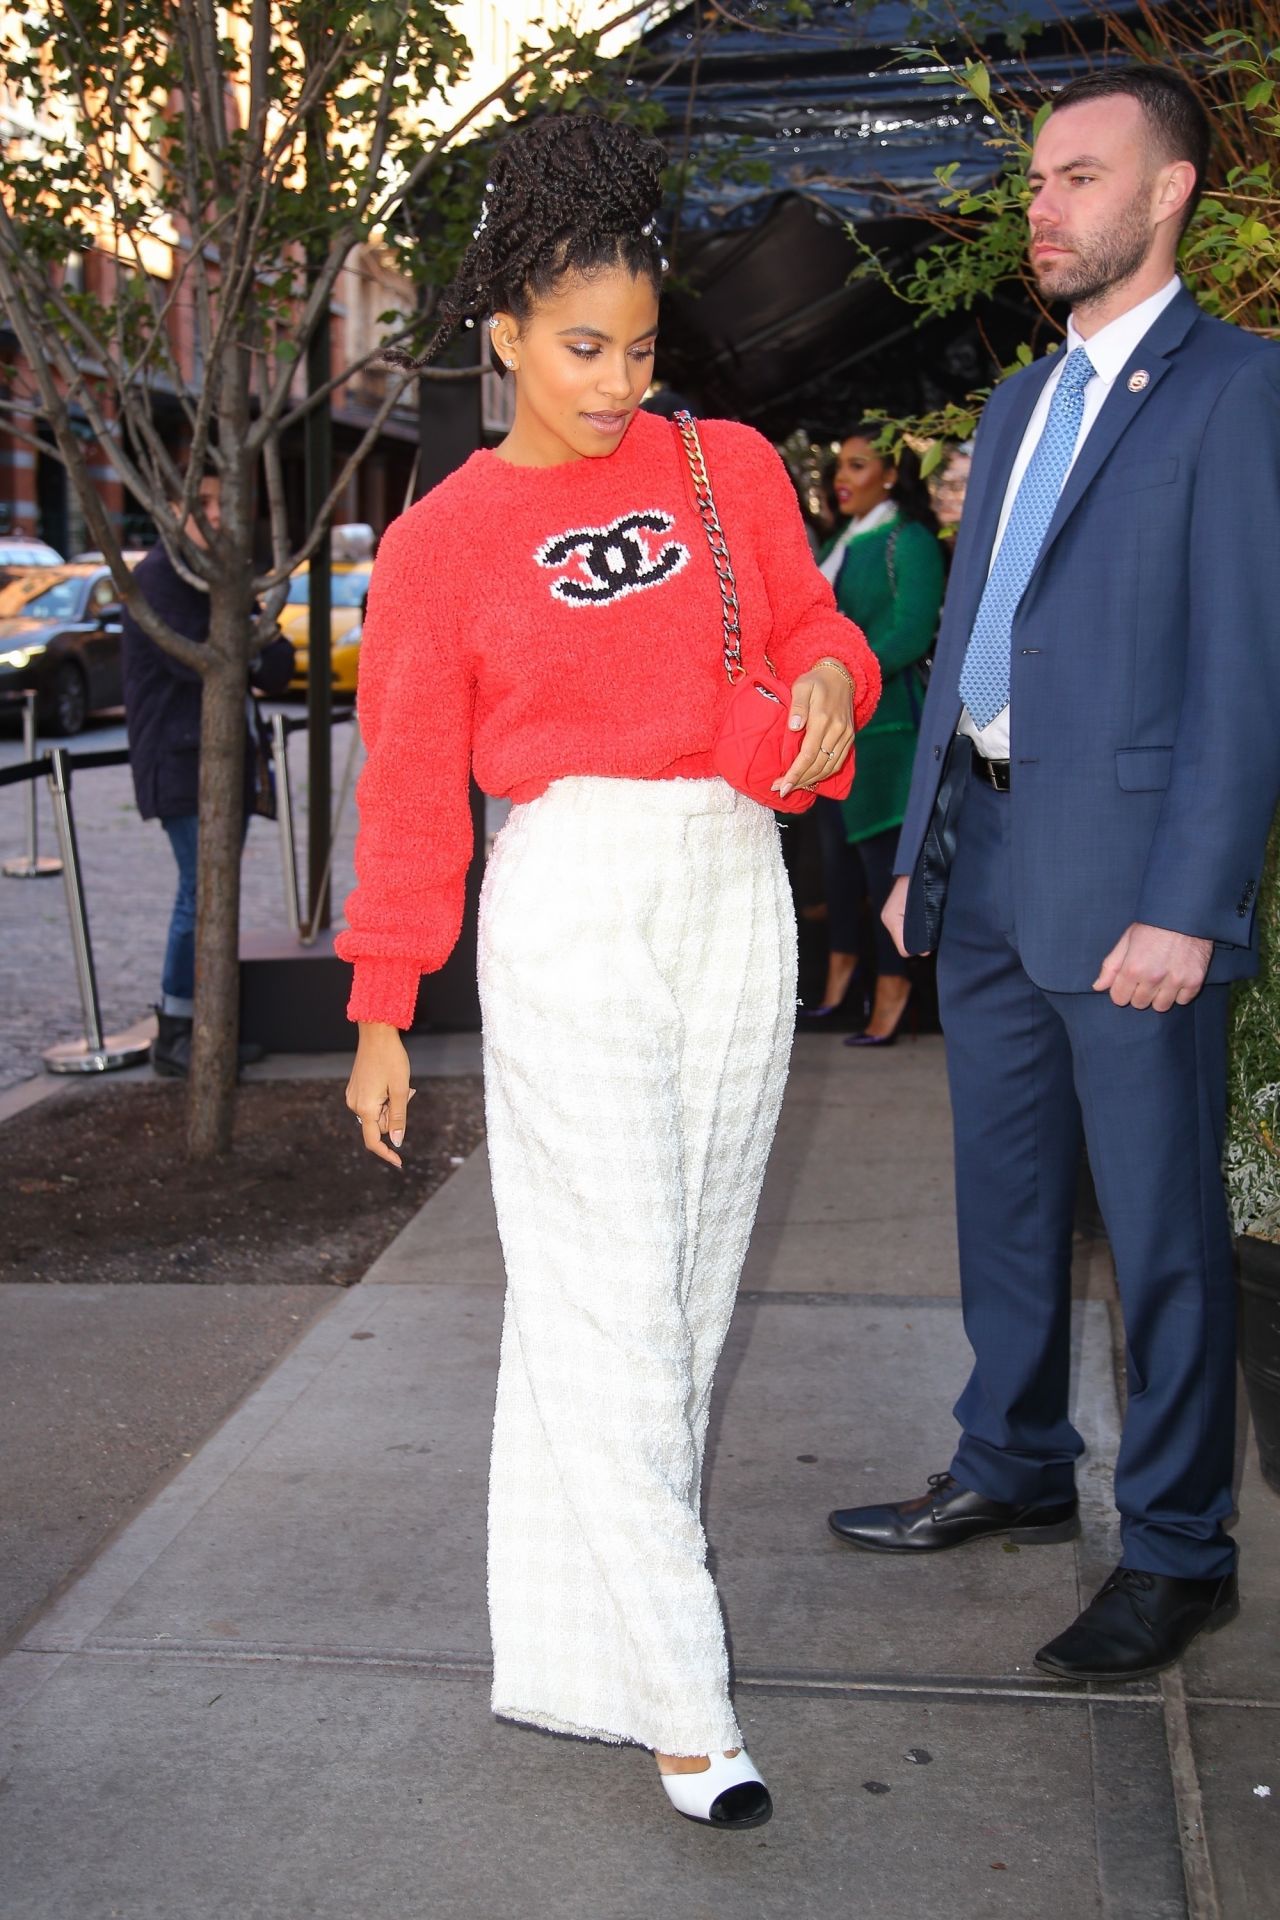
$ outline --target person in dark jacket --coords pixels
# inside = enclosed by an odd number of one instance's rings
[[[133,779],[139,812],[144,819],[158,818],[169,840],[178,868],[178,886],[169,928],[152,1062],[155,1072],[171,1077],[185,1075],[189,1066],[194,1002],[197,832],[202,677],[150,640],[126,611],[122,623],[125,705]],[[162,545],[156,545],[139,565],[134,576],[149,604],[177,632],[193,642],[207,642],[210,617],[209,596],[182,579]],[[251,665],[253,687],[269,695],[285,691],[293,672],[293,645],[281,636],[267,645]],[[220,480],[211,474],[200,483],[200,506],[206,523],[215,530],[219,523]],[[253,810],[260,742],[251,731],[245,763],[245,822]],[[184,529],[196,544],[205,545],[195,514]],[[258,721],[249,702],[245,722],[256,730]]]

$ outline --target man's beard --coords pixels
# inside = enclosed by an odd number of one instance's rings
[[[1069,300],[1073,306],[1088,306],[1133,277],[1144,264],[1150,252],[1154,236],[1149,214],[1150,190],[1144,187],[1133,196],[1111,231],[1072,243],[1067,258],[1033,267],[1041,292],[1050,298]],[[1051,231],[1035,232],[1032,239],[1057,244]]]

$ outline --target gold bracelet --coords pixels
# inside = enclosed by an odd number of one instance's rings
[[[842,675],[851,688],[854,686],[853,676],[843,662],[831,657],[824,657],[815,662],[812,670],[825,667],[835,670]]]

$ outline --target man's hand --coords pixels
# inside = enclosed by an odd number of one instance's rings
[[[1130,926],[1105,959],[1092,990],[1108,994],[1115,1005],[1166,1012],[1176,1005],[1186,1005],[1195,999],[1203,985],[1213,952],[1213,942],[1136,922]]]
[[[881,913],[882,922],[890,934],[899,953],[904,959],[911,957],[904,943],[903,932],[905,912],[909,883],[909,875],[896,876]]]

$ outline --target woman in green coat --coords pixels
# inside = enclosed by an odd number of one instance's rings
[[[879,427],[861,422],[843,439],[833,482],[838,508],[847,523],[823,551],[821,567],[833,583],[840,608],[863,630],[882,667],[883,691],[874,717],[857,738],[855,783],[847,802],[817,801],[828,900],[829,968],[823,1003],[809,1017],[824,1018],[843,1002],[857,967],[857,924],[861,898],[869,899],[876,931],[876,990],[866,1032],[849,1036],[846,1045],[886,1045],[893,1042],[911,990],[904,964],[878,916],[892,884],[893,858],[911,779],[922,695],[918,664],[931,650],[943,596],[944,567],[936,520],[913,453],[905,449],[896,463],[875,451]]]

